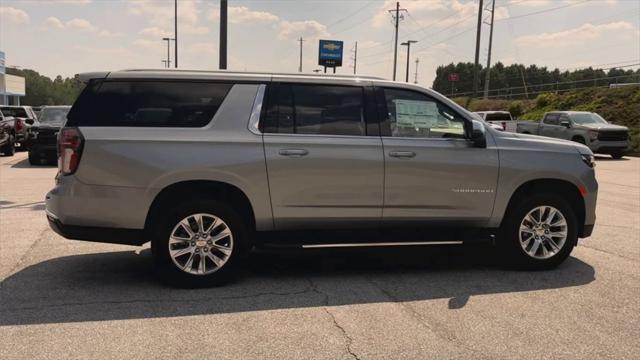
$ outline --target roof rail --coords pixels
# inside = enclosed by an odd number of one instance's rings
[[[184,72],[210,74],[251,75],[283,76],[319,77],[348,78],[358,78],[376,80],[386,80],[386,79],[378,76],[362,75],[329,74],[307,73],[286,73],[264,72],[251,71],[251,72],[220,70],[198,70],[176,69],[157,69],[150,68],[146,69],[124,69],[119,71],[124,72],[142,72],[146,71],[161,72],[165,72],[169,73],[174,72]]]

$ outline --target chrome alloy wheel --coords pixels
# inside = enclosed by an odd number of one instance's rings
[[[171,258],[174,264],[183,271],[195,275],[208,275],[222,268],[229,259],[233,249],[233,235],[227,224],[220,218],[211,214],[200,213],[187,216],[176,225],[171,232],[168,245]]]
[[[568,228],[567,222],[563,214],[557,209],[551,206],[539,206],[528,212],[522,221],[519,228],[519,238],[522,249],[531,257],[537,259],[547,259],[558,253],[563,247],[566,241]]]

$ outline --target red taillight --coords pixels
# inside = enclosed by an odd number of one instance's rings
[[[59,134],[58,141],[58,160],[59,170],[61,174],[66,175],[73,174],[78,168],[84,140],[78,128],[62,128]]]
[[[502,122],[502,127],[505,132],[506,130],[506,126],[507,128],[506,123],[507,122]]]
[[[15,119],[15,131],[22,131],[24,128],[24,122],[20,119]]]

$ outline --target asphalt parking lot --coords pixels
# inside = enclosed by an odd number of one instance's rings
[[[52,187],[55,167],[30,167],[25,152],[0,159],[0,339],[0,358],[226,358],[337,359],[516,358],[637,358],[640,353],[640,164],[640,157],[615,161],[605,157],[597,159],[597,175],[600,185],[596,227],[592,237],[582,241],[567,261],[556,270],[544,272],[507,271],[497,266],[488,247],[411,248],[407,250],[355,252],[256,253],[249,258],[250,266],[240,281],[222,288],[181,290],[164,287],[152,277],[149,249],[65,240],[49,229],[44,214],[44,194]]]

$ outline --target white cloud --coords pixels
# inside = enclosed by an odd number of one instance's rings
[[[159,50],[166,49],[166,42],[163,41],[159,39],[157,40],[140,39],[136,39],[133,43],[135,45],[146,50],[153,50],[155,51]]]
[[[112,32],[104,29],[100,29],[87,20],[78,18],[75,18],[64,22],[59,19],[55,17],[48,17],[44,23],[45,27],[52,29],[65,29],[88,33],[93,33],[99,36],[104,37],[117,37],[124,36],[124,33],[118,32]]]
[[[132,15],[139,16],[148,20],[151,25],[162,27],[169,27],[173,25],[174,19],[174,1],[142,0],[131,0],[128,4],[128,13]],[[198,21],[200,11],[198,8],[199,0],[182,0],[178,2],[178,19],[181,24],[185,24],[196,25]]]
[[[16,8],[12,7],[0,6],[0,18],[3,23],[11,23],[16,25],[20,25],[29,23],[30,19],[29,15],[23,10]]]
[[[231,24],[240,24],[244,23],[257,24],[274,23],[280,20],[278,16],[268,12],[262,11],[254,11],[245,6],[233,7],[235,6],[228,6],[228,19]],[[219,20],[219,9],[215,8],[209,15],[209,19],[215,21]]]
[[[65,27],[70,29],[74,29],[83,32],[97,32],[98,28],[85,19],[84,19],[75,18],[70,20],[65,23]]]
[[[64,25],[61,20],[55,17],[48,17],[45,21],[45,26],[52,28],[55,28],[60,29],[64,28]]]
[[[523,46],[550,47],[582,46],[588,41],[592,41],[600,39],[607,33],[614,33],[618,38],[626,32],[634,33],[636,31],[633,25],[628,22],[621,21],[598,25],[593,25],[589,23],[583,25],[577,28],[551,33],[545,33],[521,36],[515,39],[516,44]]]
[[[142,29],[138,34],[140,35],[152,37],[157,38],[168,37],[173,35],[173,32],[172,32],[162,29],[158,27],[149,27]]]
[[[610,5],[615,4],[618,0],[600,0],[596,1],[574,0],[511,0],[508,4],[509,6],[530,7],[542,7],[556,5],[554,6],[579,3],[587,4],[591,3],[595,5],[605,4],[606,5]]]
[[[55,3],[63,4],[78,5],[84,5],[88,4],[92,2],[92,0],[45,0],[42,2]]]
[[[292,40],[301,36],[308,39],[316,39],[331,36],[327,29],[326,25],[322,24],[315,20],[297,21],[286,21],[284,20],[279,23],[279,28],[278,39],[283,40]]]
[[[190,24],[185,24],[179,28],[179,31],[184,34],[201,35],[208,34],[210,31],[209,27],[203,26],[192,25]]]

